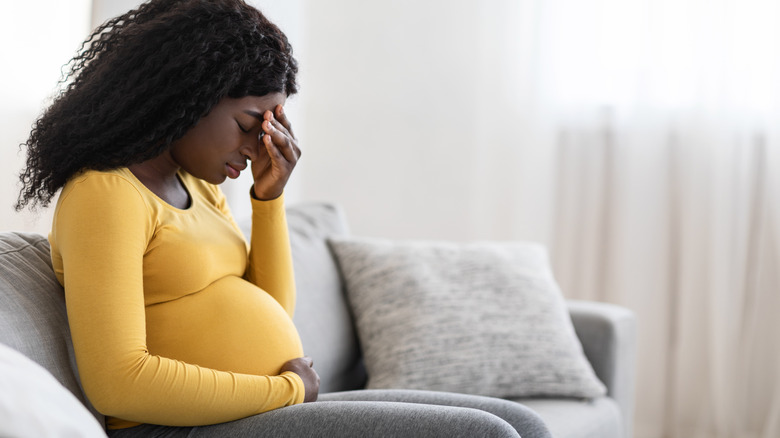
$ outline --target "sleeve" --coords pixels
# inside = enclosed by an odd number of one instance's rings
[[[217,371],[150,354],[147,350],[143,288],[143,256],[154,229],[148,207],[134,186],[117,175],[83,179],[64,194],[56,210],[52,235],[63,264],[63,277],[68,315],[77,363],[85,392],[96,409],[106,415],[130,421],[178,426],[206,425],[235,420],[276,408],[303,402],[305,385],[295,373],[285,373],[279,376],[257,376]]]
[[[296,294],[293,265],[284,201],[284,194],[273,200],[265,201],[259,200],[250,195],[252,206],[252,226],[249,259],[246,275],[246,279],[261,288],[277,300],[292,318],[294,313]]]

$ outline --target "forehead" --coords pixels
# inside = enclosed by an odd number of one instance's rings
[[[262,113],[267,110],[272,110],[278,105],[284,105],[286,101],[286,94],[279,92],[271,93],[262,96],[247,96],[240,98],[225,98],[224,104],[234,110],[245,112],[248,111]]]

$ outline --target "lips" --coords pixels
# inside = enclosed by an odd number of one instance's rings
[[[247,167],[246,163],[237,164],[233,163],[226,163],[225,165],[227,172],[227,176],[232,179],[237,179],[240,174],[241,170],[242,172]]]

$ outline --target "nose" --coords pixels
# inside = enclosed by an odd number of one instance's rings
[[[256,141],[246,140],[241,144],[240,153],[251,161],[255,161],[259,156],[259,150],[265,146],[262,143],[262,136],[258,136]]]

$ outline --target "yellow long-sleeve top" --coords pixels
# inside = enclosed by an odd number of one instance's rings
[[[278,373],[285,361],[302,356],[301,342],[292,321],[295,299],[293,272],[283,200],[261,201],[252,199],[253,216],[252,235],[249,248],[232,217],[219,188],[180,171],[179,177],[192,199],[188,209],[173,208],[147,189],[127,168],[110,171],[87,171],[71,179],[62,190],[55,213],[50,240],[54,270],[65,291],[68,316],[78,369],[86,395],[98,411],[108,416],[108,428],[121,428],[143,423],[184,426],[212,424],[234,420],[303,401],[305,392],[302,380],[293,372]]]

